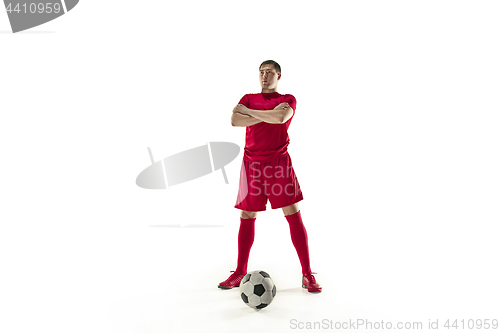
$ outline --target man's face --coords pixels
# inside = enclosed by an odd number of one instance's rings
[[[260,76],[259,78],[262,89],[276,89],[279,80],[282,74],[278,74],[272,64],[265,64],[261,66],[260,71]]]

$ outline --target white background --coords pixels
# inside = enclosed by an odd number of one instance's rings
[[[83,1],[65,16],[27,31],[12,35],[6,12],[0,10],[0,139],[1,145],[0,332],[19,332],[281,332],[294,331],[290,321],[309,322],[326,320],[419,321],[438,320],[441,327],[446,319],[500,319],[498,252],[500,181],[499,171],[500,5],[497,1],[258,1],[244,3],[224,1]],[[239,213],[234,207],[242,153],[226,169],[230,185],[226,185],[220,172],[165,190],[145,190],[135,185],[136,176],[150,164],[147,146],[157,160],[211,141],[231,141],[243,148],[245,129],[230,126],[231,110],[245,93],[259,92],[258,65],[269,58],[278,61],[283,69],[278,91],[295,95],[298,108],[289,130],[291,141],[289,150],[305,198],[299,205],[309,237],[312,268],[325,291],[313,296],[300,288],[300,266],[282,210],[269,210],[258,214],[249,270],[267,270],[279,289],[271,306],[257,313],[242,303],[237,289],[223,292],[216,287],[236,266]],[[220,227],[178,228],[167,226],[192,224]]]

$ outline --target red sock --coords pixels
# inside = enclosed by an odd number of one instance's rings
[[[237,268],[235,272],[243,275],[247,273],[247,265],[249,257],[250,250],[252,246],[254,240],[255,228],[255,222],[256,218],[246,219],[240,218],[240,227],[238,235],[238,253]]]
[[[309,255],[308,242],[307,233],[302,221],[300,210],[297,213],[290,215],[285,216],[289,224],[290,228],[291,237],[293,244],[296,249],[302,268],[302,274],[305,275],[311,274]]]

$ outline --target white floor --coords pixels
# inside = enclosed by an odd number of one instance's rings
[[[231,332],[237,331],[248,332],[259,330],[283,332],[320,322],[322,329],[341,323],[364,320],[376,325],[382,322],[421,322],[424,328],[428,328],[429,320],[439,320],[443,324],[446,319],[477,319],[496,318],[499,290],[495,282],[499,272],[487,262],[494,262],[494,256],[479,250],[467,250],[453,249],[454,255],[447,253],[440,243],[424,238],[392,241],[393,236],[380,238],[376,241],[358,240],[352,227],[341,228],[342,223],[331,218],[319,218],[320,214],[304,211],[304,221],[309,224],[312,263],[318,279],[325,288],[322,294],[309,294],[300,287],[300,267],[286,229],[286,221],[277,214],[262,214],[257,223],[257,233],[248,270],[262,269],[271,274],[277,286],[277,294],[271,306],[259,311],[248,308],[240,299],[238,290],[218,290],[215,285],[227,277],[229,270],[234,269],[236,226],[229,223],[227,227],[193,229],[151,228],[140,233],[152,251],[142,253],[144,257],[155,257],[158,261],[156,268],[149,268],[136,283],[135,292],[129,292],[114,300],[105,314],[118,332],[194,332],[198,331]],[[322,235],[319,224],[337,224]],[[472,266],[483,266],[474,273],[467,270]]]
[[[69,14],[24,33],[11,35],[7,15],[0,16],[0,108],[2,115],[0,122],[0,333],[133,333],[196,332],[383,331],[381,324],[422,323],[420,332],[436,324],[442,332],[447,319],[474,329],[500,317],[499,223],[500,219],[499,92],[498,2],[438,1],[413,3],[396,1],[334,2],[281,2],[264,13],[269,3],[162,2],[141,6],[113,0],[96,4],[82,0]],[[145,190],[135,185],[136,176],[151,163],[147,148],[151,146],[155,161],[211,141],[229,141],[243,147],[245,130],[229,126],[230,112],[244,94],[259,91],[256,66],[269,58],[283,65],[278,92],[295,94],[298,106],[289,132],[291,157],[305,199],[299,204],[309,237],[312,268],[325,291],[311,295],[300,287],[301,270],[282,211],[269,209],[257,216],[255,241],[250,257],[249,270],[266,270],[278,286],[274,303],[259,312],[245,306],[236,290],[218,290],[217,284],[226,279],[236,264],[239,217],[235,204],[242,153],[225,167],[229,183],[225,185],[221,171],[165,190]]]
[[[229,208],[216,220],[215,216],[203,222],[209,227],[180,227],[170,221],[138,221],[133,217],[100,226],[80,219],[77,227],[43,227],[37,232],[26,230],[16,233],[17,244],[10,242],[10,250],[14,255],[10,261],[6,258],[10,273],[3,277],[3,297],[5,320],[12,332],[27,332],[49,327],[53,332],[226,332],[259,330],[285,332],[318,324],[325,330],[356,321],[358,331],[366,331],[358,321],[370,322],[374,325],[421,322],[425,329],[430,321],[439,320],[441,326],[448,319],[495,319],[498,313],[498,270],[494,263],[498,245],[492,235],[481,235],[483,242],[467,243],[466,239],[477,239],[472,229],[456,229],[446,243],[439,238],[449,235],[449,228],[433,228],[424,222],[414,227],[409,225],[409,217],[398,222],[408,227],[391,226],[380,217],[357,219],[326,217],[304,201],[302,207],[304,223],[308,226],[312,266],[325,290],[320,294],[310,294],[300,287],[300,265],[289,237],[286,221],[279,211],[267,211],[258,215],[255,242],[250,256],[249,270],[266,270],[277,285],[277,294],[272,304],[263,310],[256,311],[246,306],[240,298],[238,289],[221,290],[216,287],[236,266],[237,210]],[[186,212],[185,217],[201,217],[199,212]]]

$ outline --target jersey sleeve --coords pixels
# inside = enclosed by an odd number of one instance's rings
[[[248,94],[247,94],[243,96],[238,103],[238,104],[242,104],[247,107],[249,108],[249,98]]]
[[[289,94],[288,94],[284,96],[283,102],[284,102],[288,103],[293,110],[295,115],[296,105],[296,100],[294,96]]]

